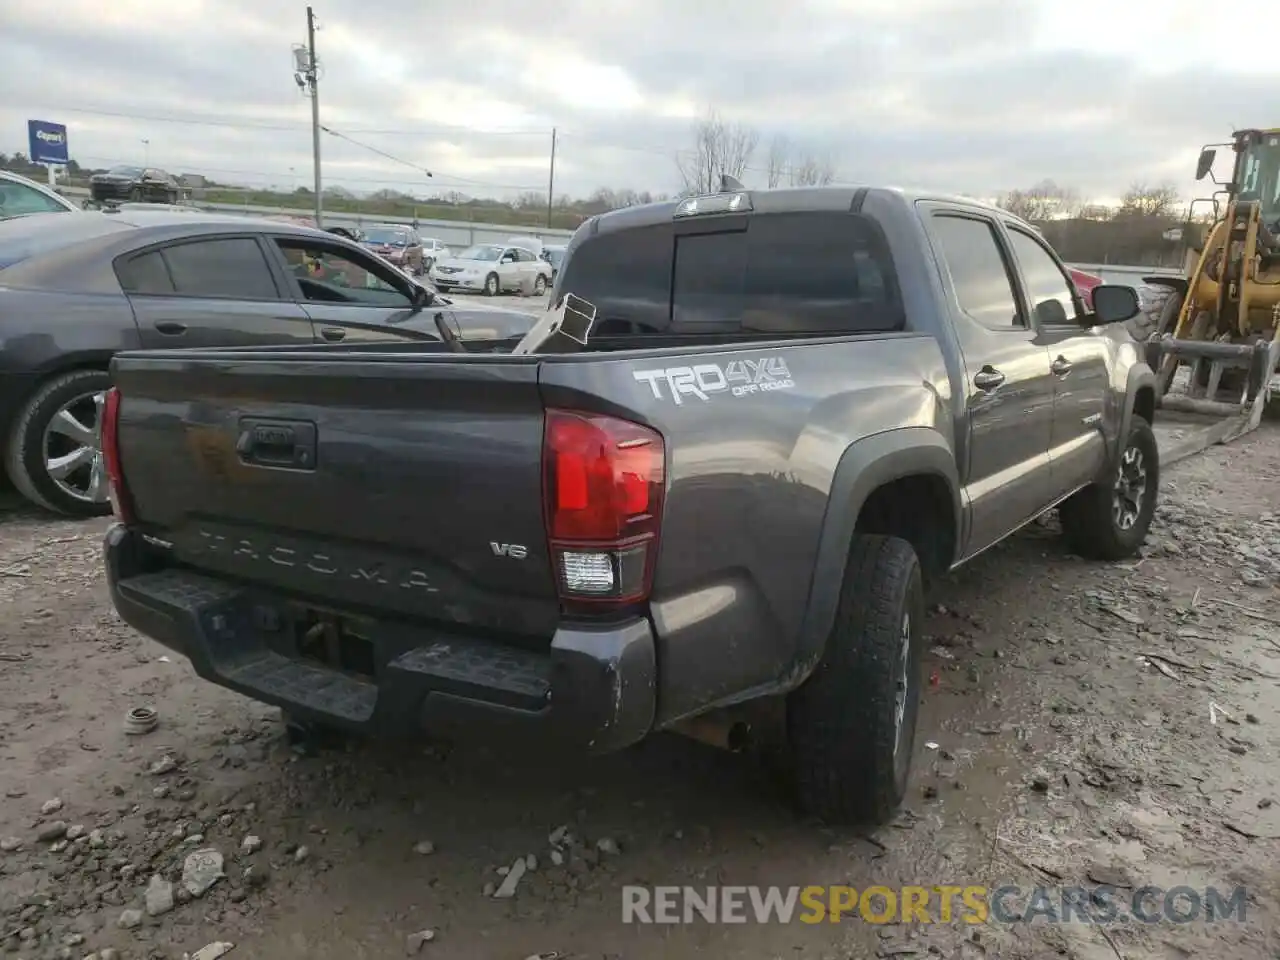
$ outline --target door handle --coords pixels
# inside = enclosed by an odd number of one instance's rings
[[[979,389],[985,391],[990,391],[995,389],[1004,383],[1006,378],[1004,374],[997,370],[988,366],[979,371],[974,377],[974,385]]]
[[[346,335],[346,330],[342,328],[330,327],[325,327],[321,329],[321,337],[327,341],[336,342],[344,340]]]
[[[154,324],[155,329],[160,333],[166,335],[179,335],[185,333],[188,329],[186,325],[175,321],[156,321]]]
[[[1052,372],[1056,375],[1063,376],[1067,374],[1071,371],[1073,364],[1064,357],[1060,356],[1055,359],[1051,365]]]

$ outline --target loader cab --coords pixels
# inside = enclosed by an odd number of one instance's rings
[[[1233,184],[1238,199],[1258,203],[1262,221],[1274,229],[1280,218],[1280,130],[1266,131],[1244,131],[1237,136],[1237,158]]]

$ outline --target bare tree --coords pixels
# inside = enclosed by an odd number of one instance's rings
[[[787,170],[791,154],[791,145],[786,135],[778,134],[773,137],[770,142],[766,159],[766,175],[768,188],[772,189],[778,187],[781,183]]]
[[[677,155],[676,162],[686,195],[710,194],[719,190],[721,176],[726,175],[741,178],[750,162],[758,143],[759,136],[757,131],[742,124],[726,122],[714,111],[709,111],[705,117],[694,124],[694,149]]]
[[[1179,201],[1178,191],[1172,184],[1168,183],[1152,186],[1141,181],[1132,185],[1122,199],[1120,214],[1129,216],[1146,217],[1171,217],[1174,213]]]
[[[1052,180],[1044,180],[1027,189],[1010,191],[1000,198],[998,205],[1012,213],[1030,222],[1050,220],[1061,217],[1072,217],[1079,213],[1081,206],[1079,198],[1075,191],[1058,185]]]
[[[824,186],[829,184],[835,179],[835,164],[829,155],[820,155],[809,153],[799,157],[790,167],[790,183],[794,186]]]

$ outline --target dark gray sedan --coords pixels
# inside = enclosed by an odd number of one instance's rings
[[[120,350],[177,347],[236,347],[309,343],[357,343],[368,340],[440,340],[440,324],[463,340],[506,340],[523,336],[535,320],[529,313],[475,305],[463,308],[354,243],[330,233],[273,221],[197,212],[137,209],[22,218],[0,222],[0,438],[6,471],[18,491],[37,504],[65,514],[88,516],[110,511],[98,437],[98,419],[112,355]]]

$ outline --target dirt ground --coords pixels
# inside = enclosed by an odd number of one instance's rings
[[[217,942],[234,943],[230,958],[529,958],[817,958],[907,957],[1114,960],[1280,958],[1280,695],[1280,484],[1280,429],[1265,430],[1167,469],[1156,526],[1142,561],[1116,566],[1088,564],[1065,553],[1051,518],[1035,525],[944,582],[935,598],[915,777],[906,808],[895,823],[872,833],[834,830],[797,819],[757,764],[672,736],[589,764],[562,757],[483,755],[420,745],[300,750],[286,741],[276,712],[197,680],[186,663],[121,624],[108,604],[98,547],[106,522],[57,521],[14,505],[0,516],[0,943],[17,958],[177,958]],[[620,888],[626,884],[1018,885],[1020,891],[1113,884],[1123,896],[1144,885],[1247,890],[1244,921],[1019,923],[835,924],[623,925]],[[178,884],[191,851],[218,850],[225,876],[195,900]],[[503,879],[496,870],[530,854],[538,861],[509,900],[484,895]],[[124,714],[138,704],[159,710],[159,728],[140,737],[123,733]],[[570,836],[553,847],[548,836],[562,826]],[[245,853],[249,834],[263,846]]]

